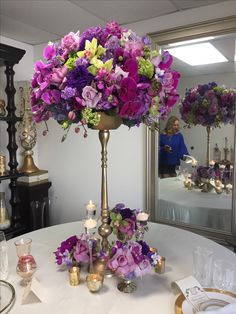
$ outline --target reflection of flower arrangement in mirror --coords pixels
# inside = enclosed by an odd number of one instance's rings
[[[108,115],[117,115],[122,119],[122,123],[128,127],[137,126],[143,123],[153,128],[157,128],[159,119],[165,117],[177,101],[179,97],[176,91],[180,75],[177,71],[171,69],[173,57],[166,51],[161,54],[156,50],[152,50],[150,41],[146,36],[142,37],[137,36],[132,30],[122,28],[117,22],[109,22],[103,28],[99,26],[89,28],[80,34],[71,32],[62,38],[60,43],[49,43],[44,50],[45,63],[41,61],[36,62],[32,84],[33,90],[31,104],[35,122],[45,121],[52,117],[61,125],[63,129],[68,131],[72,123],[77,125],[75,131],[79,132],[79,126],[94,126],[98,125],[100,118],[99,112],[104,112]]]
[[[235,113],[236,89],[227,89],[223,86],[219,86],[214,82],[206,84],[200,84],[186,91],[185,96],[181,104],[180,109],[181,117],[188,127],[190,127],[193,125],[200,125],[205,126],[218,127],[222,124],[233,124],[234,122]]]

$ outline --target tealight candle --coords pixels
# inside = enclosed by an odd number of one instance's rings
[[[92,229],[96,227],[97,225],[97,221],[95,219],[89,218],[90,219],[86,219],[84,223],[84,227],[88,229]]]
[[[138,213],[136,218],[137,218],[138,221],[145,222],[148,220],[149,216],[148,214],[144,212],[139,212],[141,213]]]
[[[92,201],[91,199],[87,205],[86,204],[86,209],[89,211],[95,211],[96,206],[95,205]]]
[[[69,269],[69,281],[71,286],[75,286],[79,285],[80,279],[80,268],[75,266],[74,266]]]

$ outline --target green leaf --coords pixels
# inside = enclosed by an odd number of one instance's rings
[[[117,214],[113,213],[115,212],[110,212],[110,217],[112,221],[115,221],[117,218]]]

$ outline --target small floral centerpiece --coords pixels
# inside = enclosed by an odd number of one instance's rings
[[[179,98],[176,90],[180,76],[178,72],[171,69],[172,57],[168,52],[159,53],[151,49],[150,40],[146,37],[139,37],[131,30],[123,28],[117,22],[110,22],[104,27],[97,26],[89,28],[82,33],[78,32],[71,32],[62,38],[60,43],[49,43],[44,50],[45,61],[36,61],[32,83],[33,90],[31,104],[35,122],[45,121],[52,117],[61,125],[63,129],[68,131],[72,124],[76,125],[75,131],[79,132],[79,126],[95,126],[99,124],[102,111],[106,114],[119,116],[123,123],[129,127],[138,126],[141,122],[151,127],[157,127],[159,118],[165,118]],[[84,127],[86,136],[87,131]]]
[[[157,252],[153,251],[148,245],[147,243],[141,240],[139,241],[134,241],[130,240],[125,242],[116,241],[111,250],[111,256],[108,262],[108,268],[115,272],[119,276],[127,280],[130,280],[135,278],[140,277],[151,272],[153,266],[155,266],[160,259],[160,257]]]
[[[180,106],[181,117],[188,127],[190,127],[193,125],[198,125],[214,127],[218,127],[222,124],[233,124],[235,115],[236,89],[227,89],[223,86],[219,86],[214,82],[209,82],[211,83],[201,85],[200,84],[186,91],[185,96]]]
[[[124,204],[120,203],[116,204],[114,208],[110,211],[110,226],[111,224],[113,234],[116,235],[119,240],[123,241],[123,242],[131,239],[134,235],[137,228],[136,221],[136,210],[131,210],[130,208],[126,208]]]
[[[65,265],[69,267],[76,265],[79,265],[83,263],[88,263],[89,261],[89,248],[88,239],[86,234],[81,234],[79,238],[75,235],[70,237],[61,243],[60,245],[55,252],[54,252],[57,265]],[[97,251],[97,244],[95,240],[93,242],[93,253],[96,257]]]

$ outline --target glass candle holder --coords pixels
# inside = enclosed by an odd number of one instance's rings
[[[69,268],[69,281],[71,286],[75,286],[79,285],[80,281],[80,268],[76,266],[71,266],[73,267]]]
[[[165,257],[161,256],[159,260],[155,266],[155,272],[161,274],[163,274],[165,271]]]
[[[104,277],[99,273],[90,273],[86,278],[86,280],[87,286],[90,292],[97,292],[101,289],[103,285],[103,281]]]
[[[96,204],[91,201],[93,200],[90,200],[88,204],[85,205],[86,209],[86,215],[88,219],[91,218],[95,218],[96,214]]]
[[[97,224],[97,220],[93,218],[86,218],[88,219],[84,219],[83,224],[84,222],[85,233],[89,235],[94,235],[96,232]]]
[[[31,254],[31,248],[32,240],[28,238],[26,239],[22,238],[19,240],[14,242],[15,244],[18,258],[18,262],[16,267],[16,271],[19,276],[22,277],[21,286],[25,286],[31,281],[32,277],[36,270],[37,266],[34,258]]]
[[[147,230],[148,232],[148,227],[147,222],[148,224],[149,213],[145,211],[137,213],[136,218],[137,223],[136,238],[137,241],[142,240],[144,239],[144,235]]]

